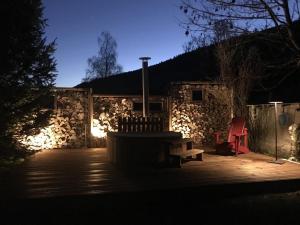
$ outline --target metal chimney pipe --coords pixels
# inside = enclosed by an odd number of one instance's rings
[[[141,57],[138,59],[142,60],[142,78],[143,96],[143,117],[148,117],[149,115],[149,85],[148,68],[148,60],[152,59],[149,57]]]

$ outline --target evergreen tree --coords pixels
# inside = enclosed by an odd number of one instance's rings
[[[1,46],[0,77],[0,154],[9,149],[15,149],[17,146],[13,138],[17,131],[21,134],[30,134],[38,132],[41,127],[47,123],[50,111],[44,109],[44,100],[49,97],[50,91],[53,86],[56,75],[56,63],[53,57],[55,46],[55,42],[47,43],[45,36],[44,30],[46,26],[46,21],[43,17],[43,8],[41,0],[2,0],[0,10],[2,16],[5,20],[1,19],[2,37]]]

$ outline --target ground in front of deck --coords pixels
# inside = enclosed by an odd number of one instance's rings
[[[300,198],[300,165],[287,162],[282,165],[268,163],[270,157],[253,153],[237,156],[218,156],[209,151],[204,156],[204,162],[195,161],[184,164],[182,168],[177,168],[142,170],[136,170],[130,173],[118,170],[107,162],[106,149],[82,149],[80,150],[62,150],[46,151],[36,154],[24,163],[8,173],[0,175],[0,224],[50,224],[54,225],[69,224],[131,224],[168,225],[185,224],[264,224],[299,224]]]

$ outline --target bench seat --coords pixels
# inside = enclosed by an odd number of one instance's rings
[[[194,160],[203,161],[203,156],[204,150],[198,149],[190,149],[180,153],[176,152],[172,154],[169,155],[169,164],[173,165],[180,168],[183,162],[187,160]]]
[[[173,153],[173,154],[171,153],[170,155],[175,155],[179,156],[183,159],[189,158],[190,157],[194,159],[197,159],[201,161],[203,160],[203,157],[202,157],[204,150],[198,149],[189,149],[184,152],[180,153]]]

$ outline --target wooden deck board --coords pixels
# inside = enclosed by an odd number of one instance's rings
[[[220,156],[209,153],[204,153],[204,161],[193,161],[183,164],[181,168],[172,168],[141,170],[137,170],[133,173],[129,173],[118,170],[108,163],[106,156],[106,149],[86,149],[84,150],[60,150],[46,151],[39,153],[32,157],[23,164],[14,169],[10,174],[4,177],[4,181],[0,188],[1,196],[10,196],[24,198],[46,197],[72,195],[98,194],[105,193],[141,191],[193,187],[226,184],[249,183],[295,179],[300,179],[300,165],[288,162],[282,165],[274,164],[268,162],[271,158],[262,154],[251,153],[237,156]]]

